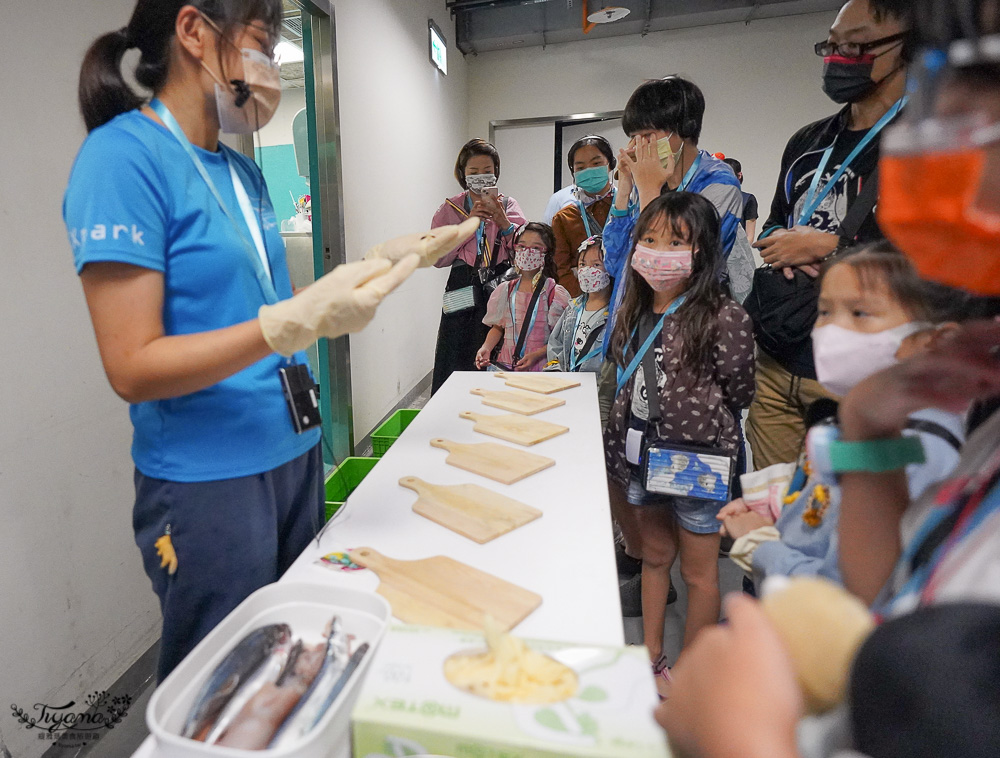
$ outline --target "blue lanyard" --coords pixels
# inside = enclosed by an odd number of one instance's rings
[[[579,366],[602,352],[602,346],[598,345],[588,355],[581,357],[574,357],[571,350],[570,367],[570,371],[574,372],[578,371]],[[587,298],[585,296],[583,304],[575,320],[573,335],[574,343],[578,333],[582,317],[586,309]],[[608,308],[604,308],[604,313],[606,317],[608,313]]]
[[[843,162],[837,171],[824,186],[823,191],[818,191],[819,182],[825,170],[836,145],[836,139],[824,152],[819,165],[814,175],[806,197],[806,201],[797,225],[806,225],[822,201],[836,185],[850,165],[887,124],[892,121],[907,101],[905,96],[896,102],[866,134]]]
[[[686,295],[681,295],[673,301],[667,310],[653,329],[637,353],[624,371],[619,369],[618,374],[618,380],[616,394],[620,393],[622,389],[637,369],[642,359],[653,343],[660,334],[664,323],[667,316],[672,315],[682,305],[686,298]],[[634,338],[635,332],[632,333]]]
[[[700,166],[701,158],[701,153],[699,152],[691,166],[685,174],[681,182],[676,191],[680,192],[685,191],[692,181]]]
[[[515,311],[515,304],[520,280],[513,280],[510,301],[509,301],[514,332],[515,336],[518,332]],[[536,302],[527,333],[525,339],[525,347],[534,327],[544,293],[542,292]],[[513,355],[515,364],[522,356]],[[544,291],[544,284],[542,284],[543,288]]]
[[[957,526],[955,531],[937,548],[931,559],[912,575],[903,587],[882,610],[888,612],[901,599],[924,591],[936,571],[950,551],[991,516],[1000,509],[1000,485],[996,485],[983,499],[965,523]],[[901,561],[910,564],[915,553],[933,530],[950,513],[950,508],[941,507],[939,511],[929,516],[911,542]]]
[[[477,260],[483,249],[483,243],[485,232],[486,220],[481,218],[481,222],[477,228],[476,232],[477,246]],[[487,255],[493,251],[487,249],[483,256],[483,262],[486,267],[490,266],[492,255]],[[471,195],[467,195],[466,201],[467,211],[471,215],[472,200]]]
[[[588,218],[588,213],[583,203],[579,200],[576,201],[581,215],[586,233],[586,237],[589,238],[594,234],[591,229]]]
[[[241,238],[266,302],[270,305],[278,302],[279,298],[269,275],[255,247],[246,237],[236,220],[231,213],[193,147],[173,115],[162,102],[155,98],[150,103],[151,109],[156,113],[182,146],[223,211]],[[236,182],[240,180],[230,163],[231,175]],[[248,229],[251,222],[256,223],[252,218],[246,217]]]

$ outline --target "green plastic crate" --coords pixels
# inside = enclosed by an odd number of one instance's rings
[[[419,413],[419,409],[400,409],[391,416],[372,433],[373,456],[381,457],[397,439]]]
[[[328,520],[335,514],[361,482],[378,462],[378,458],[362,457],[347,457],[330,474],[325,481],[326,520]]]

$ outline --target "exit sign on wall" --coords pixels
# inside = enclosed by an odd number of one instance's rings
[[[429,38],[429,56],[431,61],[443,74],[447,75],[447,43],[442,31],[432,20],[428,20]]]

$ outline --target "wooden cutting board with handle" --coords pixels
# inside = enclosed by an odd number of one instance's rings
[[[569,378],[556,373],[528,372],[518,372],[510,373],[499,371],[492,372],[495,377],[505,379],[505,385],[542,394],[549,394],[580,386],[581,380]]]
[[[530,446],[553,438],[569,431],[568,427],[516,414],[494,415],[481,414],[465,411],[459,414],[460,418],[475,421],[474,431],[525,446]]]
[[[394,616],[403,622],[459,629],[482,630],[486,616],[490,615],[503,630],[509,631],[536,609],[543,602],[540,595],[442,555],[414,561],[403,561],[389,558],[368,547],[361,547],[348,552],[351,560],[377,574],[380,580],[377,592],[389,601]]]
[[[452,485],[434,485],[412,476],[400,478],[399,484],[418,493],[419,497],[412,507],[414,512],[480,544],[488,542],[540,517],[542,511],[474,484]]]
[[[526,478],[554,465],[553,459],[495,443],[458,443],[440,438],[435,438],[430,441],[431,446],[449,451],[446,463],[456,467],[494,480],[504,484],[511,484]]]
[[[492,391],[479,388],[470,390],[471,394],[481,396],[485,405],[525,415],[532,415],[564,405],[565,400],[547,397],[541,395],[515,391]]]

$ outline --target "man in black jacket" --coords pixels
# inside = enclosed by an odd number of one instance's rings
[[[756,469],[798,459],[805,431],[804,414],[811,401],[829,396],[816,380],[810,334],[815,316],[816,278],[821,262],[842,246],[882,239],[872,211],[875,196],[862,191],[878,163],[880,131],[900,110],[905,89],[906,65],[903,48],[907,0],[850,0],[841,9],[825,43],[816,44],[816,53],[824,58],[823,90],[836,102],[846,104],[838,114],[806,126],[791,137],[784,151],[776,194],[757,244],[764,262],[781,271],[789,283],[787,292],[760,289],[747,299],[760,349],[757,367],[757,393],[750,408],[747,431]],[[855,232],[845,239],[840,227],[860,194],[862,206],[869,209]]]

